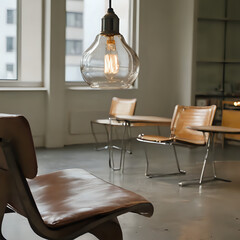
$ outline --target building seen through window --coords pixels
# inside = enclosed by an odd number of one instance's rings
[[[25,86],[38,87],[43,86],[42,69],[43,60],[42,55],[43,51],[42,46],[43,46],[42,41],[43,40],[42,33],[44,32],[43,25],[43,21],[42,17],[44,17],[43,10],[43,0],[0,0],[0,86]]]
[[[17,0],[1,0],[0,3],[0,59],[0,80],[6,80],[17,79],[17,41],[16,43],[17,35],[16,13],[17,5]]]

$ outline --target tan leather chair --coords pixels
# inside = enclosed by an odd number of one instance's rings
[[[109,127],[111,124],[111,127],[116,127],[123,126],[125,122],[123,121],[117,121],[113,118],[117,115],[133,115],[135,111],[137,99],[125,99],[114,97],[113,96],[109,113],[109,118],[107,119],[102,119],[92,120],[91,123],[91,127],[92,133],[94,137],[96,145],[96,150],[108,149],[109,147],[109,140],[110,142],[109,136],[110,132],[109,131]],[[103,147],[99,148],[97,146],[99,145],[94,129],[94,124],[103,125],[105,128],[106,133],[107,137],[107,145]],[[129,127],[127,130],[128,135],[128,139],[131,139],[131,131]],[[121,150],[121,147],[115,146],[113,146],[113,148]],[[131,153],[131,146],[129,152]]]
[[[240,102],[238,101],[222,101],[222,126],[228,127],[239,128],[240,128]],[[222,135],[223,139],[222,140],[222,145],[224,148],[224,141],[225,139],[230,140],[235,140],[239,141],[240,139],[240,135],[234,134],[226,134]]]
[[[178,159],[175,146],[185,146],[189,147],[194,146],[206,146],[208,139],[209,135],[204,136],[202,132],[197,131],[186,128],[189,126],[208,126],[212,125],[216,109],[216,105],[199,107],[200,106],[183,106],[177,105],[175,108],[172,119],[170,130],[171,132],[170,137],[157,136],[151,135],[146,135],[142,134],[138,136],[137,140],[144,143],[148,143],[165,145],[169,145],[173,147],[175,157],[177,165],[178,172],[170,174],[171,175],[178,174],[185,174],[185,171],[181,170]],[[145,147],[145,152],[147,164],[145,173],[147,177],[157,177],[166,175],[170,175],[169,174],[153,174],[149,172],[149,161],[147,153],[147,149]],[[207,153],[205,157],[207,157]]]
[[[0,184],[0,239],[5,239],[2,235],[1,231],[4,214],[10,212],[16,212],[27,218],[33,230],[40,236],[47,239],[57,239],[61,240],[74,239],[88,232],[102,240],[122,240],[122,235],[121,228],[116,217],[127,212],[133,212],[150,217],[153,212],[153,207],[151,203],[139,195],[106,182],[81,169],[68,169],[44,175],[37,176],[37,161],[30,128],[26,119],[22,116],[16,115],[0,114]]]

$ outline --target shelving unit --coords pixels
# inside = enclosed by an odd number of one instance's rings
[[[218,107],[215,119],[220,125],[222,117],[222,100],[233,100],[240,99],[240,1],[232,0],[198,0],[197,32],[196,49],[197,47],[196,70],[196,84],[195,99],[196,105],[212,104],[216,104]]]

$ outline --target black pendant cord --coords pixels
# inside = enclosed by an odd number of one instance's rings
[[[113,8],[111,6],[112,4],[111,0],[109,0],[109,8]]]

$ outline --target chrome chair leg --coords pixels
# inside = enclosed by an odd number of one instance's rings
[[[106,125],[105,126],[107,137],[107,143],[108,145],[104,147],[106,148],[104,149],[108,149],[109,148],[109,140],[110,142],[109,135],[109,131]],[[117,150],[121,150],[121,147],[114,145],[113,146],[113,142],[112,141],[112,148]],[[114,127],[115,131],[116,133],[116,128],[112,125],[111,126],[112,132],[111,136],[111,140],[113,141],[113,129]],[[117,135],[117,140],[119,138]]]
[[[98,147],[97,147],[99,143],[98,142],[94,129],[93,124],[94,124],[91,120],[91,125],[90,123],[91,127],[91,131],[95,141],[95,149],[98,150]]]
[[[108,149],[108,145],[106,145],[102,147],[98,147],[100,144],[97,139],[94,129],[94,122],[91,122],[91,131],[95,141],[95,150],[98,151],[104,150]],[[108,135],[107,127],[108,126],[104,125],[106,133],[107,138],[107,142],[109,142]]]
[[[202,182],[204,174],[205,168],[209,153],[210,145],[210,137],[209,137],[207,145],[207,148],[206,153],[204,157],[203,166],[201,172],[200,179],[199,180],[199,184],[202,184]]]
[[[216,173],[215,161],[212,161],[212,166],[213,174],[214,178],[217,178]]]
[[[214,159],[212,157],[212,165],[213,177],[216,178],[217,178],[216,170],[215,163]],[[211,138],[212,136],[212,144],[213,142],[212,151],[214,155],[215,146],[214,139],[214,135],[212,134]]]
[[[188,180],[180,182],[179,181],[179,186],[196,185],[200,185],[204,183],[214,181],[218,181],[231,182],[231,180],[230,180],[219,178],[216,175],[215,162],[212,158],[212,163],[213,177],[207,178],[204,179],[204,174],[207,161],[210,149],[210,146],[211,138],[210,136],[207,143],[207,147],[206,154],[205,154],[202,168],[200,178],[198,179]],[[212,141],[214,138],[213,137],[212,135]]]
[[[211,158],[212,160],[212,167],[213,175],[213,179],[216,180],[227,182],[231,182],[231,180],[221,178],[217,177],[216,166],[215,167],[215,162],[213,158]],[[214,151],[214,144],[212,148],[213,148]],[[214,135],[212,139],[214,140]]]
[[[127,128],[128,132],[127,130],[128,137],[128,141],[127,139],[128,143],[128,149],[125,150],[130,154],[132,154],[132,137],[131,128],[130,124],[127,124]]]
[[[107,150],[109,147],[109,132],[108,127],[109,127],[108,125],[104,125],[107,138],[107,145],[106,145],[102,147],[98,147],[100,144],[97,139],[96,132],[95,134],[94,127],[94,122],[91,122],[91,131],[95,141],[95,149],[96,151]],[[129,149],[125,150],[128,152],[126,153],[132,154],[131,145],[129,144]],[[121,150],[121,147],[114,145],[112,145],[112,148],[119,150]],[[131,133],[129,133],[129,141],[128,139],[129,143],[130,143],[131,137]],[[112,135],[113,137],[113,134]]]
[[[204,157],[203,164],[201,171],[200,178],[198,179],[188,180],[180,182],[179,181],[179,186],[195,185],[198,184],[196,185],[201,185],[203,183],[203,179],[205,170],[206,164],[208,157],[210,146],[210,137],[208,140],[206,153]]]
[[[116,130],[116,135],[117,139],[121,139],[121,143],[123,138],[124,140],[125,138],[126,132],[127,134],[127,138],[126,142],[128,143],[128,149],[126,144],[125,146],[125,151],[130,154],[132,154],[131,145],[131,129],[128,123],[126,122],[122,125],[124,128],[122,138],[122,140],[118,135]],[[122,148],[118,146],[115,145],[111,146],[115,149],[120,150],[122,150]],[[122,142],[121,145],[123,145]],[[126,126],[126,130],[125,128]]]
[[[186,171],[180,169],[180,166],[177,154],[176,150],[175,145],[172,145],[173,147],[175,158],[177,166],[179,173],[180,174],[186,174]]]
[[[149,161],[147,151],[147,147],[144,143],[144,150],[146,162],[145,176],[149,177],[150,178],[151,178],[151,174],[149,172]]]
[[[109,118],[110,123],[109,125],[108,138],[108,142],[109,158],[109,166],[113,171],[117,171],[120,170],[120,166],[119,168],[115,168],[113,153],[112,135],[112,131],[111,118]]]
[[[178,159],[176,152],[175,146],[173,145],[174,152],[177,165],[178,171],[179,172],[167,173],[150,173],[149,170],[149,161],[147,151],[147,147],[145,143],[144,148],[145,155],[146,161],[146,165],[145,176],[149,178],[160,177],[171,176],[173,175],[186,174],[186,172],[180,169],[180,167]]]
[[[121,150],[120,163],[120,167],[122,171],[123,174],[124,170],[125,158],[125,153],[127,152],[126,145],[125,136],[127,132],[128,134],[128,130],[129,126],[126,122],[124,125],[124,130],[122,140]],[[129,134],[128,137],[129,139]]]
[[[118,171],[122,169],[122,173],[124,168],[125,155],[126,149],[124,141],[125,139],[126,130],[127,126],[124,125],[124,129],[122,141],[121,146],[121,147],[117,149],[119,149],[121,150],[120,157],[120,161],[119,166],[117,169],[115,166],[113,150],[117,146],[114,146],[112,140],[113,140],[112,131],[111,119],[109,117],[110,121],[108,139],[109,139],[108,144],[109,142],[109,167],[114,171]]]

